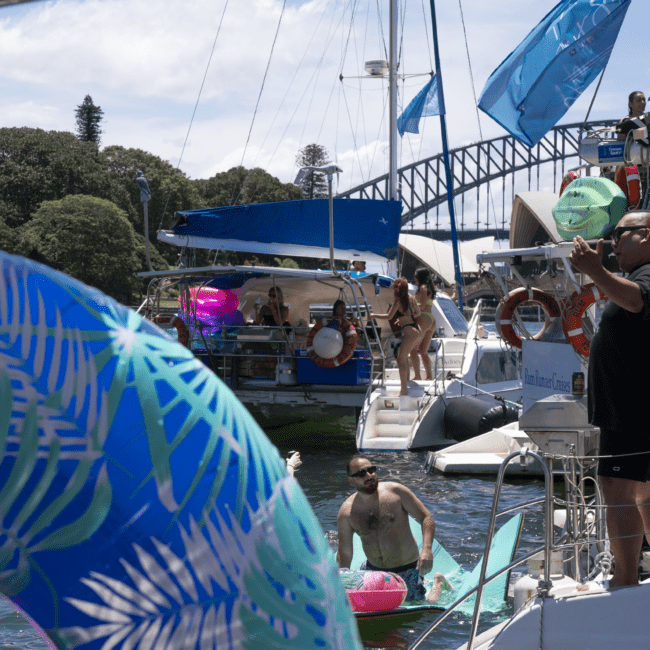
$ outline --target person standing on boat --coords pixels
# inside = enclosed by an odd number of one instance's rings
[[[288,321],[289,313],[288,307],[284,305],[284,300],[282,290],[278,287],[272,286],[269,290],[268,295],[269,301],[259,309],[257,305],[255,307],[255,315],[254,324],[275,327],[286,326],[291,326]]]
[[[417,321],[421,331],[422,335],[418,346],[413,348],[410,354],[413,367],[415,380],[420,380],[420,362],[419,357],[421,357],[425,372],[426,380],[433,380],[431,360],[428,353],[428,348],[435,330],[436,320],[432,312],[433,300],[435,296],[435,289],[431,280],[430,275],[427,269],[421,268],[416,271],[415,277],[415,281],[418,287],[415,297],[421,310],[421,314]]]
[[[638,563],[644,533],[650,534],[650,435],[647,422],[647,373],[650,366],[650,229],[650,212],[629,212],[622,217],[612,234],[612,247],[620,269],[629,275],[621,277],[606,270],[602,265],[603,239],[598,240],[595,251],[580,237],[574,238],[574,249],[569,258],[574,267],[591,278],[597,286],[609,299],[590,347],[588,378],[589,417],[591,423],[600,427],[600,457],[598,472],[607,509],[606,522],[615,565],[611,588],[638,584]]]
[[[423,600],[425,595],[423,576],[431,571],[433,563],[432,547],[435,531],[434,517],[408,487],[394,482],[378,481],[376,468],[366,456],[358,454],[351,457],[347,464],[348,483],[357,491],[341,505],[337,519],[338,545],[337,560],[341,568],[350,568],[353,555],[353,533],[359,534],[367,560],[360,569],[392,572],[401,576],[409,589],[405,600]],[[418,547],[409,525],[410,514],[422,527],[422,552]]]
[[[628,115],[621,119],[617,125],[618,137],[619,140],[625,140],[629,131],[647,126],[646,121],[648,119],[645,115],[646,101],[643,91],[633,91],[628,98]],[[639,164],[638,169],[639,179],[644,193],[648,190],[647,166]],[[620,166],[615,168],[603,168],[601,173],[607,176],[607,172],[617,172],[626,167]],[[614,180],[614,174],[609,173],[608,179]]]
[[[410,369],[409,364],[409,356],[412,350],[417,348],[421,337],[421,333],[418,321],[420,310],[418,303],[408,292],[408,281],[403,277],[398,277],[393,284],[395,300],[387,314],[370,314],[374,318],[385,318],[389,320],[397,316],[397,322],[401,330],[401,342],[398,353],[397,361],[401,385],[400,396],[405,396],[409,394],[408,383]]]

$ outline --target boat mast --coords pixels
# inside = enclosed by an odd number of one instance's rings
[[[397,73],[398,59],[397,55],[398,37],[398,7],[397,0],[390,0],[390,34],[389,45],[390,49],[389,62],[389,175],[389,199],[395,201],[399,200],[398,184],[397,179]]]
[[[457,232],[453,199],[453,184],[449,158],[447,136],[443,87],[439,54],[437,35],[437,27],[435,9],[435,0],[430,0],[435,63],[438,87],[438,97],[440,113],[441,131],[443,151],[443,156],[446,180],[447,198],[450,220],[454,265],[459,307],[462,313],[463,307],[462,286],[463,286],[460,268]]]

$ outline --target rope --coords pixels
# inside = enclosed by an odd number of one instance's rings
[[[247,139],[241,159],[240,166],[243,166],[243,162],[250,139],[256,116],[270,66],[274,50],[281,24],[286,4],[286,0],[284,0],[274,39],[264,75],[261,88],[259,93]],[[241,194],[252,169],[251,169],[242,183],[239,193],[233,202],[232,198],[237,185],[233,186],[233,194],[231,197],[231,205],[236,204]]]
[[[472,69],[465,23],[461,0],[459,0],[459,6],[467,56],[471,84],[475,109],[476,109],[477,119],[480,137],[483,142],[483,138],[480,117],[476,95]],[[497,233],[497,238],[501,239],[497,225],[496,211],[494,205],[494,199],[493,194],[491,191],[491,183],[489,181],[487,187],[488,197],[492,204],[492,208],[495,222],[495,230]],[[488,213],[488,226],[489,224],[489,211]]]
[[[186,136],[179,159],[176,170],[179,170],[185,149],[187,144],[202,92],[214,52],[216,47],[217,41],[228,4],[228,0],[226,0],[224,8],[209,58],[192,115]],[[170,184],[170,188],[161,218],[158,230],[161,230],[164,218],[168,205],[173,187],[173,183]]]

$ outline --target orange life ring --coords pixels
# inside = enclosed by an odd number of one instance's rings
[[[159,314],[152,319],[156,324],[163,325],[168,325],[171,327],[175,327],[177,331],[177,338],[179,342],[187,348],[189,344],[189,332],[183,320],[177,316],[166,314]]]
[[[517,307],[524,302],[536,302],[540,304],[548,317],[552,320],[561,316],[560,308],[554,297],[537,289],[518,288],[510,293],[507,300],[500,303],[495,314],[495,325],[502,339],[514,347],[521,349],[522,345],[522,341],[512,324],[512,318]]]
[[[559,195],[561,197],[564,192],[568,186],[572,182],[580,177],[579,173],[573,171],[569,171],[564,177],[561,184]]]
[[[641,200],[641,187],[638,169],[636,165],[626,167],[619,167],[616,174],[615,181],[618,186],[622,189],[628,200],[628,209],[632,210],[637,208]]]
[[[590,342],[584,333],[582,327],[582,318],[587,309],[598,300],[608,300],[607,296],[603,292],[599,290],[593,282],[583,287],[580,293],[573,295],[571,302],[563,317],[562,322],[563,331],[566,339],[574,348],[578,352],[585,357],[589,355]]]
[[[335,368],[347,362],[352,356],[357,344],[357,335],[356,330],[351,322],[346,319],[341,320],[338,328],[344,339],[344,345],[341,351],[336,357],[329,359],[325,359],[316,354],[313,348],[313,340],[315,336],[328,322],[326,319],[321,319],[311,329],[306,340],[307,353],[310,359],[319,366],[325,368]]]

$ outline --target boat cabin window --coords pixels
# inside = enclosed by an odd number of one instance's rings
[[[446,318],[456,333],[463,333],[468,331],[468,325],[467,321],[456,305],[452,300],[441,299],[436,302]]]
[[[499,351],[487,351],[482,354],[477,368],[476,379],[479,384],[487,384],[506,381],[514,381],[519,379],[518,365],[517,360],[517,353],[511,350],[503,350]]]

